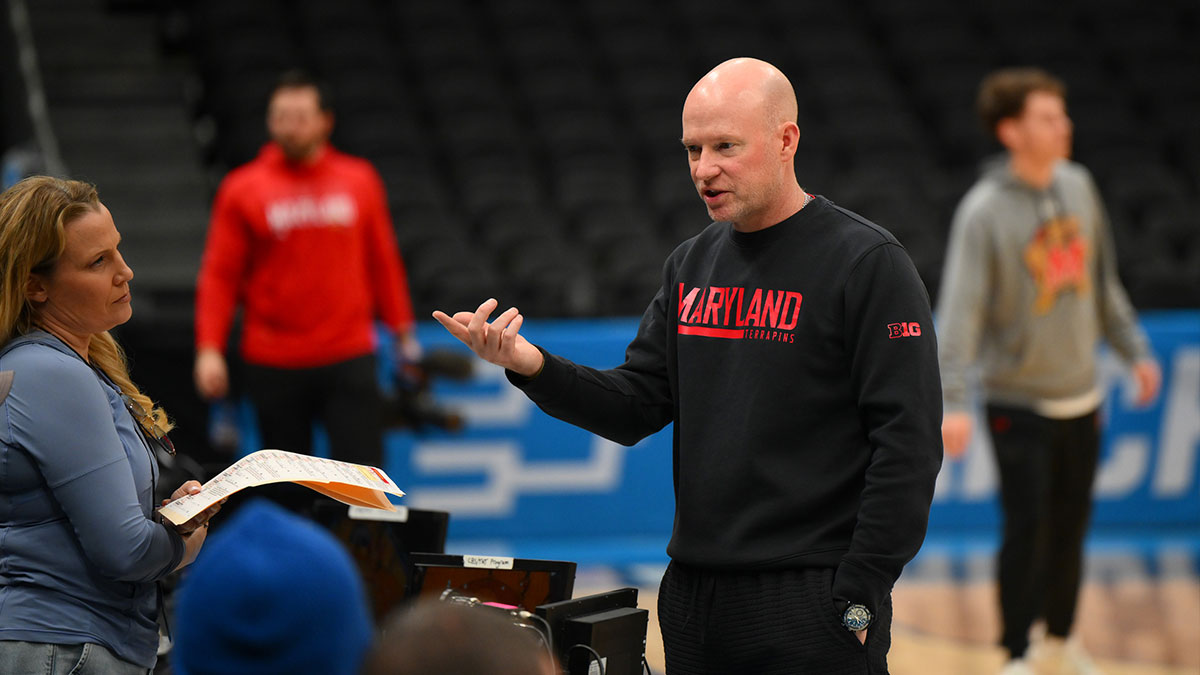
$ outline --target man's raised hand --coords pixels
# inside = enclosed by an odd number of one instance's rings
[[[544,361],[542,353],[518,333],[524,318],[515,307],[508,309],[489,324],[488,319],[499,303],[493,298],[482,303],[474,313],[463,311],[450,316],[440,310],[433,312],[433,317],[455,337],[465,344],[480,357],[489,362],[506,368],[529,378],[541,371]]]

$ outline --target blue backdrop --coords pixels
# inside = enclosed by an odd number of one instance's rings
[[[434,390],[440,404],[459,410],[467,418],[467,428],[459,434],[390,432],[386,444],[384,468],[409,495],[402,501],[410,506],[451,511],[451,546],[468,547],[472,552],[622,563],[663,560],[673,517],[670,427],[628,449],[546,416],[506,382],[500,369],[476,359],[475,376],[468,382],[439,381]],[[1196,542],[1200,534],[1200,311],[1146,313],[1141,317],[1164,371],[1162,394],[1149,408],[1136,408],[1132,402],[1133,389],[1122,364],[1106,352],[1102,358],[1102,372],[1109,394],[1104,412],[1105,440],[1097,479],[1093,535],[1153,534]],[[986,434],[976,434],[964,460],[944,464],[931,515],[930,542],[980,538],[993,541],[997,528],[996,477]],[[528,321],[522,331],[531,341],[581,363],[601,367],[617,366],[636,327],[636,319]],[[465,349],[433,322],[419,326],[419,336],[426,349]]]

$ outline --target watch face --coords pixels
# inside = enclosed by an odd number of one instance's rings
[[[872,618],[871,614],[864,605],[855,604],[848,606],[843,616],[843,622],[846,628],[852,631],[860,631],[866,629],[869,625]]]

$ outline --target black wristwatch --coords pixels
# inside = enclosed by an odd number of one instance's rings
[[[842,614],[842,622],[844,627],[851,632],[858,632],[867,629],[870,625],[873,619],[872,613],[863,604],[848,603],[845,607]]]

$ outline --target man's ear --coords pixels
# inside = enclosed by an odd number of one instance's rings
[[[1011,117],[1002,119],[996,124],[995,131],[995,135],[1000,144],[1011,151],[1019,142],[1019,131],[1017,128],[1017,120]]]
[[[797,151],[800,132],[797,124],[793,122],[787,122],[782,125],[781,134],[782,144],[781,151],[785,160],[795,156]]]
[[[48,300],[48,290],[43,280],[39,274],[31,273],[25,285],[25,294],[27,299],[31,302],[38,303]]]

